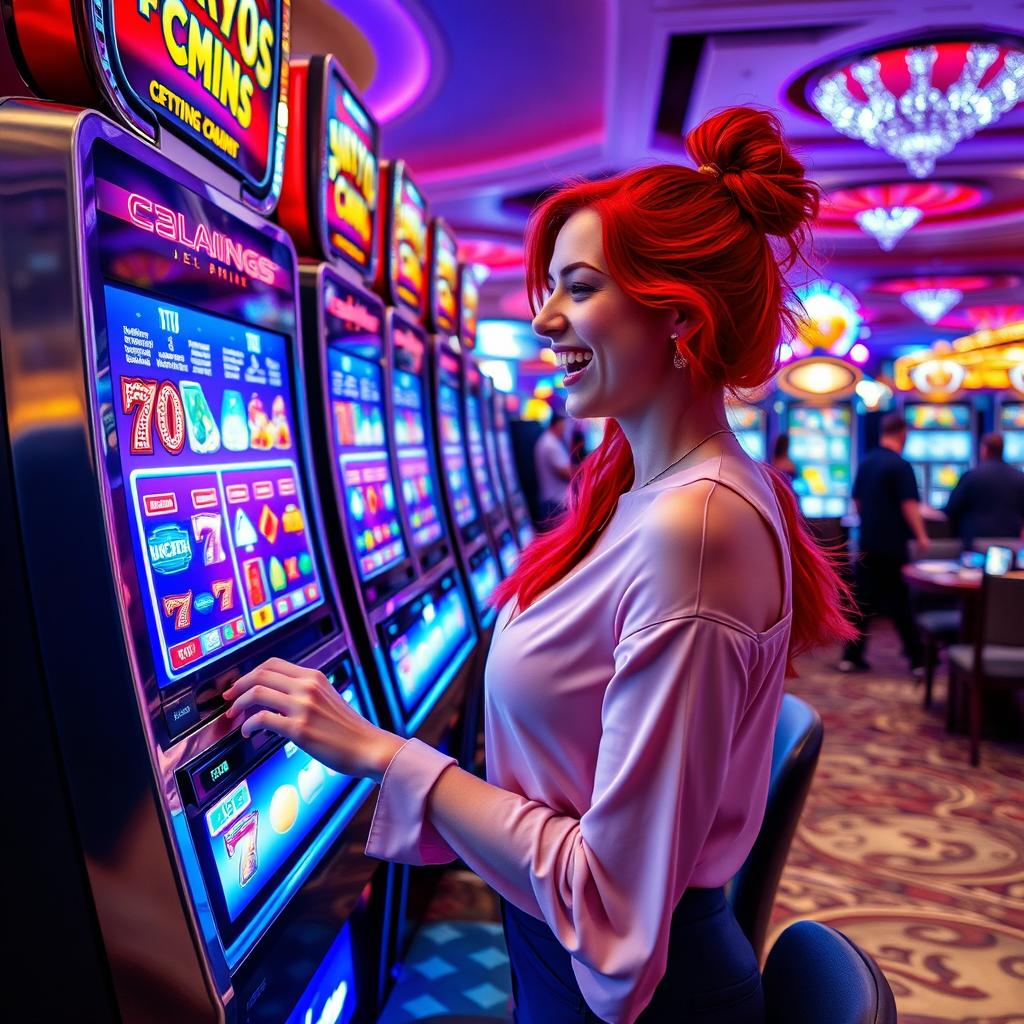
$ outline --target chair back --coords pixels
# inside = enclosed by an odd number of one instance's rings
[[[979,638],[979,643],[1019,647],[1024,645],[1024,571],[1018,570],[1002,575],[985,574],[983,578]]]
[[[958,559],[963,550],[963,543],[958,539],[947,538],[943,539],[933,539],[926,548],[917,541],[908,541],[908,553],[912,562],[924,559],[953,560]]]
[[[769,787],[764,818],[755,842],[745,862],[727,886],[727,895],[738,923],[760,959],[778,884],[811,782],[821,749],[824,729],[820,715],[811,705],[791,694],[784,694],[774,739]]]
[[[805,920],[794,923],[783,931],[770,952],[764,968],[763,979],[767,1024],[897,1024],[897,1011],[893,993],[884,975],[871,956],[841,932],[817,922]]]

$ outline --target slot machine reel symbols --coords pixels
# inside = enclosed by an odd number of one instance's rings
[[[225,848],[229,859],[233,859],[237,851],[239,855],[238,870],[239,886],[245,886],[252,878],[258,869],[257,843],[259,811],[254,809],[238,820],[224,835]]]
[[[198,454],[213,454],[221,448],[221,434],[201,386],[198,382],[182,380],[180,385],[190,448]]]
[[[250,443],[250,434],[247,418],[246,406],[241,392],[229,389],[224,392],[221,408],[221,423],[220,430],[224,448],[230,451],[239,452],[248,450]]]

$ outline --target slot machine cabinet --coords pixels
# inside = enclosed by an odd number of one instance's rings
[[[489,376],[480,372],[479,408],[487,469],[498,504],[496,524],[493,528],[495,543],[504,577],[511,575],[518,563],[520,548],[509,507],[509,497],[500,471],[494,420],[493,415],[495,392],[493,382]]]
[[[302,239],[312,260],[301,266],[304,338],[317,446],[316,461],[324,493],[330,497],[327,531],[334,557],[349,568],[344,593],[360,646],[394,731],[438,743],[457,714],[464,690],[466,666],[477,637],[463,581],[455,562],[431,468],[424,406],[426,371],[422,350],[416,357],[417,314],[423,307],[425,202],[401,161],[377,166],[378,127],[334,57],[321,56],[294,63],[292,124],[297,158],[283,192],[279,218]],[[366,285],[374,279],[397,308],[390,308]]]
[[[524,550],[534,536],[534,532],[527,503],[519,480],[511,437],[509,421],[514,412],[516,400],[514,396],[504,394],[494,389],[491,398],[491,414],[497,449],[498,470],[501,475],[507,500],[507,509],[520,549]]]
[[[280,1021],[291,1011],[345,925],[353,935],[365,926],[361,842],[368,826],[370,785],[339,775],[279,738],[260,732],[246,740],[224,713],[223,689],[272,654],[324,671],[345,697],[373,720],[375,713],[352,643],[325,548],[308,454],[294,250],[283,232],[100,114],[31,100],[0,102],[0,337],[12,505],[30,597],[31,630],[19,642],[31,645],[50,720],[32,739],[62,772],[95,931],[87,957],[100,961],[110,980],[111,1013],[127,1021]],[[24,273],[29,245],[39,275]]]
[[[791,401],[786,405],[785,422],[790,438],[789,454],[798,471],[793,484],[803,513],[809,519],[837,519],[846,515],[849,508],[855,469],[854,416],[852,403],[844,401],[830,403]]]
[[[969,402],[941,402],[906,401],[902,409],[908,428],[903,455],[913,466],[922,502],[941,510],[959,479],[974,463],[977,434],[974,413]]]

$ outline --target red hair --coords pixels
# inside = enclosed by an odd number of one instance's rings
[[[549,264],[558,233],[572,214],[587,207],[601,217],[604,252],[613,279],[629,297],[647,307],[680,311],[688,326],[677,346],[688,360],[694,388],[747,389],[764,385],[775,372],[777,345],[793,325],[791,291],[783,275],[797,259],[819,206],[819,189],[784,142],[778,120],[768,112],[732,107],[707,119],[687,135],[686,147],[701,171],[675,165],[649,166],[600,181],[577,181],[545,199],[532,214],[526,233],[526,280],[533,309],[543,304]],[[622,494],[633,484],[632,450],[617,423],[609,420],[602,443],[581,465],[570,483],[567,510],[552,531],[539,535],[523,553],[517,569],[496,588],[493,600],[499,605],[514,597],[521,611],[580,562],[594,544]],[[818,545],[808,529],[786,478],[766,466],[789,533],[793,584],[793,614],[789,659],[815,646],[856,635],[843,613],[851,598],[837,571],[837,554]]]

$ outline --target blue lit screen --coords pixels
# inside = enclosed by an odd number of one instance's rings
[[[284,1024],[348,1024],[353,1018],[358,1004],[351,930],[346,922],[295,1007]]]

